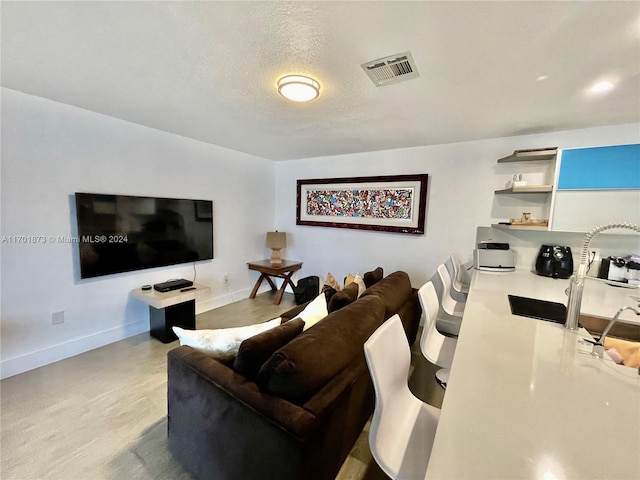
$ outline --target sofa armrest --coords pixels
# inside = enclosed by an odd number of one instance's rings
[[[363,359],[356,359],[302,407],[259,390],[256,385],[216,360],[188,347],[179,347],[168,353],[168,444],[173,456],[196,478],[214,478],[224,480],[263,480],[267,478],[282,480],[327,480],[335,477],[373,409],[373,390]]]
[[[212,389],[218,389],[225,392],[234,399],[260,414],[267,420],[279,426],[297,438],[303,439],[310,435],[317,427],[317,420],[315,416],[300,406],[276,396],[260,390],[255,383],[247,379],[219,361],[201,352],[186,346],[182,346],[168,352],[168,389],[178,388],[181,380],[180,375],[193,374],[205,379]],[[193,392],[205,396],[207,392]],[[181,363],[181,369],[175,368]]]

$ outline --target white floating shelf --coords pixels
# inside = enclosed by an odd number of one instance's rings
[[[504,194],[527,193],[551,193],[553,190],[553,185],[532,185],[528,186],[513,187],[509,188],[495,191],[495,194]]]
[[[551,148],[537,149],[515,150],[514,153],[508,156],[498,159],[497,163],[519,162],[528,161],[553,160],[557,153],[557,147],[553,147]]]
[[[506,230],[517,230],[540,231],[547,231],[549,230],[548,226],[536,226],[516,225],[496,224],[492,224],[491,227],[494,228]]]

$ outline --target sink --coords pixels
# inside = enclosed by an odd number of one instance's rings
[[[508,299],[512,314],[563,324],[565,323],[567,314],[567,309],[564,304],[537,299],[512,295],[508,294]]]
[[[640,365],[640,325],[617,322],[610,330],[605,341],[605,346],[609,348],[614,347],[625,359],[625,366],[637,369]],[[581,315],[579,321],[580,325],[586,329],[594,338],[599,338],[605,328],[610,320],[600,318]],[[640,297],[637,298],[640,302]]]
[[[640,342],[640,325],[625,323],[620,321],[611,328],[608,335],[611,336],[622,339],[636,342]],[[585,328],[588,332],[594,336],[599,337],[609,323],[609,319],[581,315],[579,319],[580,325]]]
[[[614,348],[624,360],[624,366],[636,369],[640,369],[640,342],[636,342],[610,337],[605,338],[605,348]]]

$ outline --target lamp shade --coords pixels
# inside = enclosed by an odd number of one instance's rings
[[[267,232],[266,237],[266,247],[268,248],[277,249],[286,248],[286,232],[274,231],[276,232]]]

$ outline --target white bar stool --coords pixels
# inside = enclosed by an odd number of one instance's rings
[[[456,299],[461,301],[465,301],[469,291],[469,284],[462,281],[462,266],[455,254],[452,254],[448,260],[447,259],[446,265],[451,274],[452,284],[452,290],[460,295],[456,295]]]
[[[408,377],[411,358],[410,350],[400,317],[396,314],[380,326],[371,336],[364,345],[364,353],[375,391],[375,406],[369,433],[369,445],[373,457],[385,474],[394,479],[401,480],[409,480],[424,479],[441,410],[423,402],[412,394],[408,386]]]
[[[438,366],[444,367],[436,372],[436,379],[441,386],[445,389],[448,382],[450,370],[455,352],[457,340],[452,337],[448,337],[439,332],[436,326],[439,308],[439,303],[436,291],[433,283],[429,281],[419,289],[418,294],[419,300],[425,317],[420,343],[420,349],[425,358],[431,363]]]
[[[465,303],[455,300],[451,295],[451,278],[447,269],[443,263],[437,269],[437,281],[434,282],[439,299],[440,309],[437,322],[437,329],[446,334],[457,336],[459,334]]]

